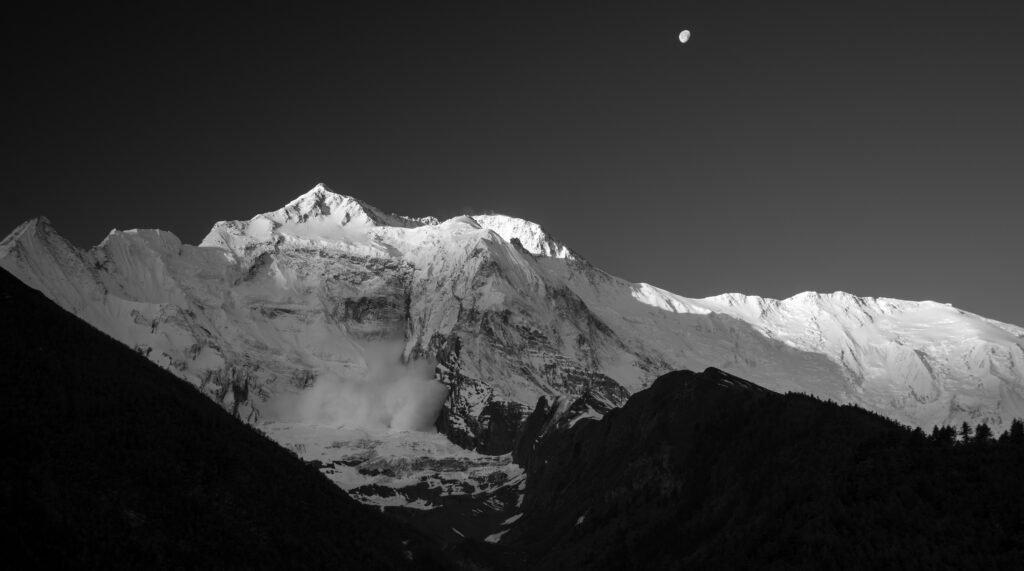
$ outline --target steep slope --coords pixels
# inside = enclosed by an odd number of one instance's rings
[[[4,557],[24,568],[245,568],[324,568],[395,569],[440,567],[433,549],[415,532],[350,499],[314,469],[224,411],[187,384],[69,314],[0,269],[0,428],[6,436],[0,446],[0,506]]]
[[[520,510],[494,538],[512,569],[782,569],[1017,569],[1024,554],[1024,495],[1018,493],[1017,475],[1024,466],[1024,430],[998,442],[941,443],[861,409],[824,402],[802,395],[781,395],[713,368],[702,373],[678,372],[665,375],[600,420],[582,420],[570,428],[550,432],[529,456],[526,494]],[[545,412],[538,409],[527,424],[543,423]]]
[[[690,300],[644,284],[629,283],[597,269],[531,222],[500,215],[462,216],[442,222],[391,215],[319,185],[282,208],[247,220],[217,223],[199,247],[184,245],[169,232],[151,230],[113,231],[99,246],[84,252],[67,243],[43,220],[29,221],[0,243],[0,265],[77,315],[195,385],[240,417],[253,422],[308,422],[288,408],[330,378],[359,388],[380,369],[379,354],[407,368],[426,363],[447,392],[442,409],[418,411],[417,416],[437,415],[436,427],[458,445],[492,454],[510,452],[523,419],[542,397],[590,402],[584,415],[601,415],[668,370],[714,366],[747,376],[775,390],[796,390],[863,406],[925,429],[942,422],[983,421],[1001,427],[1024,410],[1024,330],[938,304],[854,297],[847,294],[803,294],[781,301],[735,295]],[[378,428],[405,428],[392,409],[374,414]]]

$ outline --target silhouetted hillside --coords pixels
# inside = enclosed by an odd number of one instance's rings
[[[5,562],[19,561],[26,568],[274,568],[396,569],[436,567],[434,551],[416,533],[351,500],[314,469],[231,416],[187,384],[69,314],[0,269],[0,452],[0,523]]]
[[[668,374],[599,421],[583,420],[570,429],[552,433],[541,441],[530,457],[524,513],[501,542],[511,567],[551,569],[1019,569],[1024,559],[1024,492],[1019,481],[1024,467],[1024,437],[960,444],[923,435],[859,408],[840,406],[800,395],[778,395],[712,368],[702,373],[680,372]]]

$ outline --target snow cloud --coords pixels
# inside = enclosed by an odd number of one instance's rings
[[[366,374],[359,378],[344,378],[334,373],[321,374],[311,387],[300,394],[294,402],[280,402],[277,408],[282,415],[298,421],[333,426],[359,427],[374,430],[404,430],[433,431],[435,421],[448,394],[448,388],[434,379],[434,364],[426,359],[406,363],[402,361],[403,344],[399,342],[380,342],[365,347],[362,356],[366,364]]]

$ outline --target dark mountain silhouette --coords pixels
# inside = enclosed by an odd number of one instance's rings
[[[600,420],[583,419],[570,428],[549,431],[532,448],[520,446],[519,461],[529,467],[523,515],[500,542],[509,568],[564,569],[1019,569],[1024,557],[1024,496],[1019,481],[1024,469],[1024,431],[1019,424],[1000,440],[983,439],[957,444],[948,434],[929,437],[867,411],[795,394],[780,395],[713,368],[702,373],[670,372]],[[544,433],[551,413],[541,405],[526,422],[524,432]]]
[[[440,555],[415,531],[355,502],[313,468],[229,414],[191,386],[84,323],[0,269],[0,429],[3,435],[0,469],[0,532],[5,560],[27,568],[224,568],[392,569],[440,567]]]

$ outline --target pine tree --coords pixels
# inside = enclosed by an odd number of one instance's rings
[[[1018,418],[1012,421],[1009,431],[1004,435],[1010,443],[1019,444],[1024,444],[1024,421]]]
[[[984,422],[978,425],[975,429],[974,443],[984,444],[991,442],[993,435],[991,428]]]
[[[967,443],[971,441],[973,434],[973,430],[971,426],[965,421],[961,426],[958,435],[961,443]]]
[[[931,435],[931,439],[934,443],[942,445],[949,445],[953,444],[956,438],[956,430],[950,426],[941,426],[934,427]]]

